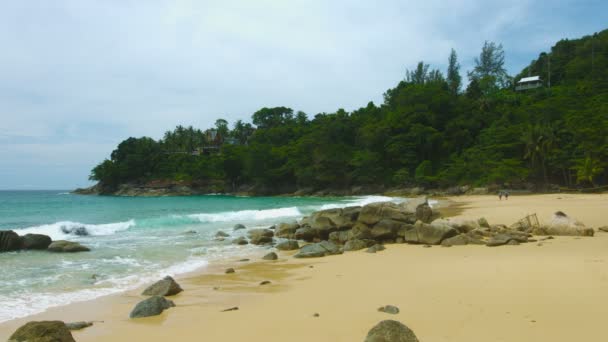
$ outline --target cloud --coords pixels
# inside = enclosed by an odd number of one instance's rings
[[[180,124],[208,127],[220,116],[229,120],[248,119],[253,112],[263,106],[285,105],[312,114],[334,111],[341,107],[351,111],[371,101],[381,102],[383,92],[402,79],[406,68],[413,68],[420,59],[444,70],[451,47],[457,50],[464,70],[469,69],[484,40],[500,41],[505,45],[509,72],[516,73],[541,51],[563,36],[573,37],[601,29],[606,21],[607,6],[600,2],[542,1],[520,0],[508,1],[364,1],[280,0],[177,1],[161,0],[139,1],[92,1],[73,0],[39,1],[24,0],[0,3],[0,127],[1,189],[26,182],[28,176],[7,175],[2,171],[38,158],[29,148],[36,146],[53,155],[39,160],[50,170],[59,170],[57,165],[72,165],[68,170],[48,172],[36,177],[43,184],[65,187],[85,183],[91,166],[109,155],[114,145],[129,136],[161,137],[164,131]],[[78,143],[87,148],[73,152]],[[77,158],[81,162],[73,165],[69,158]]]

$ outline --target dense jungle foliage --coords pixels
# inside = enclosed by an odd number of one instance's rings
[[[467,72],[468,84],[463,86],[456,53],[451,51],[447,73],[431,69],[421,61],[415,69],[405,73],[404,80],[384,94],[384,103],[379,106],[371,102],[367,106],[351,112],[320,113],[311,117],[286,107],[263,108],[253,114],[251,124],[238,120],[231,128],[226,120],[218,119],[215,127],[207,131],[179,126],[158,141],[147,137],[125,139],[110,156],[92,170],[91,177],[109,191],[120,184],[161,180],[204,182],[223,182],[228,192],[244,184],[270,187],[289,186],[294,188],[333,189],[361,185],[445,187],[462,184],[476,185],[493,184],[516,186],[531,183],[539,185],[556,184],[568,187],[591,187],[608,183],[608,29],[580,39],[559,41],[548,53],[543,53],[517,76],[511,78],[504,69],[504,52],[501,45],[486,41],[472,71]],[[545,86],[524,91],[514,91],[517,80],[539,74]]]

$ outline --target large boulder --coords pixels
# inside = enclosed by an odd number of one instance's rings
[[[373,226],[370,232],[371,234],[371,238],[380,241],[384,240],[393,239],[397,236],[398,231],[404,223],[402,222],[390,219],[382,219]]]
[[[303,240],[308,242],[312,242],[314,239],[318,237],[317,232],[316,230],[309,226],[305,226],[296,230],[295,234],[294,235],[295,239],[299,240]]]
[[[327,241],[323,241],[321,242],[307,245],[302,247],[298,253],[293,257],[297,258],[301,258],[322,257],[327,255],[340,254],[340,250],[337,245],[331,242]]]
[[[362,207],[348,207],[346,208],[339,208],[317,211],[308,218],[308,221],[311,227],[321,232],[328,230],[348,230],[354,225],[358,218]]]
[[[492,247],[504,245],[508,244],[509,242],[513,240],[513,239],[510,235],[504,234],[496,234],[496,235],[490,238],[486,244],[487,246]]]
[[[549,224],[533,228],[532,233],[536,235],[554,235],[577,236],[593,236],[594,232],[593,228],[586,227],[583,223],[566,215],[565,213],[558,211],[553,216]]]
[[[274,252],[271,252],[265,255],[264,255],[262,259],[265,260],[276,260],[278,259],[278,255]]]
[[[233,240],[232,239],[232,244],[241,245],[247,245],[249,243],[247,239],[244,237],[242,236],[237,238]]]
[[[418,221],[414,226],[414,228],[405,232],[404,237],[405,241],[409,243],[435,245],[440,244],[443,240],[457,235],[458,231],[450,226],[439,224],[434,225],[425,223]]]
[[[284,251],[295,250],[299,249],[299,243],[295,240],[289,240],[280,243],[275,246],[278,249],[276,250]]]
[[[22,248],[30,250],[42,250],[47,249],[52,242],[51,238],[49,236],[41,234],[27,234],[22,237]]]
[[[282,223],[277,226],[276,231],[276,236],[280,238],[284,238],[293,239],[295,238],[295,233],[298,228],[301,226],[297,223]]]
[[[405,325],[395,320],[384,320],[379,323],[368,332],[365,342],[419,342],[419,341],[413,331]]]
[[[149,286],[143,291],[142,295],[149,296],[172,296],[177,294],[183,291],[179,284],[170,276],[166,276],[166,277]]]
[[[460,234],[449,238],[444,239],[441,243],[442,246],[454,246],[465,245],[469,244],[470,238],[464,234]]]
[[[19,250],[22,246],[22,238],[18,234],[11,230],[6,230],[4,231],[0,231],[0,252],[5,252]]]
[[[69,253],[89,251],[91,250],[87,247],[82,245],[76,242],[61,240],[52,242],[48,247],[47,250],[51,252],[58,252]]]
[[[348,236],[347,240],[354,239],[371,239],[372,237],[371,228],[365,224],[360,222],[357,222],[353,228],[348,232]]]
[[[409,214],[416,214],[416,211],[419,206],[428,203],[428,199],[425,195],[420,197],[410,198],[406,200],[406,201],[399,204],[401,210]]]
[[[330,241],[338,245],[342,245],[346,243],[349,239],[350,230],[346,231],[338,231],[330,233],[329,237],[329,241]]]
[[[75,341],[70,331],[64,322],[60,321],[32,321],[34,322],[29,322],[19,328],[9,337],[9,341],[28,341],[35,342],[33,341],[44,342],[75,342]]]
[[[369,204],[363,207],[358,217],[358,222],[360,222],[369,225],[374,225],[384,219],[388,219],[401,222],[412,223],[416,222],[415,214],[405,212],[399,205],[391,202],[380,202]]]
[[[149,298],[138,303],[135,307],[131,312],[129,316],[131,318],[139,318],[144,317],[155,316],[161,314],[164,310],[176,306],[173,302],[161,296],[154,296]]]
[[[442,218],[433,220],[431,224],[441,224],[451,226],[457,230],[461,233],[467,233],[470,231],[481,228],[480,224],[476,220],[456,219],[440,219]]]
[[[267,229],[253,229],[249,231],[248,230],[248,235],[252,244],[260,245],[263,244],[268,244],[273,242],[274,231]]]
[[[431,207],[426,200],[424,203],[419,204],[416,208],[416,220],[419,220],[425,223],[429,223],[432,221],[434,213]]]
[[[343,248],[344,251],[355,251],[370,247],[371,246],[375,244],[375,241],[371,240],[366,240],[354,239],[346,242]]]

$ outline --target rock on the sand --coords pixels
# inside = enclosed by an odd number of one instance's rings
[[[173,302],[161,296],[154,296],[149,298],[138,303],[135,307],[131,312],[129,316],[131,318],[139,318],[144,317],[155,316],[161,314],[164,310],[176,306]]]
[[[334,243],[327,241],[323,241],[321,242],[307,245],[301,248],[299,252],[293,257],[297,258],[301,258],[322,257],[327,255],[340,254],[340,249]]]
[[[75,342],[75,341],[70,331],[64,322],[60,321],[32,321],[34,322],[29,322],[19,328],[10,336],[9,341],[30,341],[53,342]]]
[[[608,226],[602,226],[604,227],[599,227],[598,230],[604,232],[608,232]]]
[[[378,311],[381,312],[392,314],[397,314],[400,312],[398,307],[391,305],[388,305],[378,308]]]
[[[382,251],[386,249],[383,245],[379,244],[376,244],[366,250],[367,253],[375,253],[379,251]]]
[[[405,325],[397,321],[391,320],[384,320],[379,323],[368,332],[365,342],[419,342],[419,341],[413,331]]]
[[[15,232],[10,230],[0,231],[0,252],[4,252],[13,251],[20,249],[22,244],[22,240],[20,236]]]
[[[150,296],[172,296],[177,294],[183,291],[179,284],[170,276],[166,276],[164,279],[160,280],[146,288],[141,295]]]
[[[534,228],[531,232],[536,235],[555,235],[578,236],[593,236],[594,232],[593,228],[587,227],[581,222],[565,214],[564,212],[558,211],[553,216],[549,224]]]
[[[230,274],[235,273],[235,272],[234,268],[228,268],[225,270],[225,274]]]
[[[299,249],[299,245],[297,241],[295,240],[289,240],[280,243],[275,246],[277,249],[282,251],[295,250]]]
[[[273,252],[267,253],[269,254],[264,255],[262,259],[265,260],[277,260],[278,258],[277,254]]]
[[[355,251],[370,247],[370,246],[374,244],[373,240],[352,239],[352,240],[347,241],[344,246],[344,251]]]
[[[68,329],[72,331],[77,330],[81,330],[85,328],[89,327],[93,325],[93,322],[79,321],[80,322],[75,322],[67,323],[65,324]]]
[[[51,238],[49,236],[41,234],[27,234],[22,237],[23,244],[22,245],[22,249],[35,250],[42,250],[47,249],[52,242]]]
[[[62,240],[58,240],[53,242],[49,245],[47,250],[53,252],[58,252],[69,253],[89,251],[91,250],[87,247],[82,245],[76,242]]]

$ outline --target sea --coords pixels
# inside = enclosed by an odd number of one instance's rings
[[[248,197],[217,195],[178,197],[124,197],[79,195],[64,191],[0,191],[0,230],[13,230],[21,235],[29,233],[46,234],[54,240],[66,240],[75,241],[91,248],[91,252],[68,254],[39,251],[25,251],[0,253],[0,322],[40,313],[49,308],[87,300],[136,288],[167,275],[176,276],[186,273],[204,270],[211,263],[252,254],[266,247],[248,245],[240,246],[231,244],[232,239],[246,235],[247,229],[233,231],[235,224],[244,224],[248,229],[265,228],[283,222],[293,222],[317,210],[359,205],[383,201],[401,202],[407,199],[373,196],[328,198],[302,197]],[[218,241],[214,236],[219,230],[231,234],[223,241]]]

